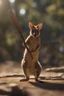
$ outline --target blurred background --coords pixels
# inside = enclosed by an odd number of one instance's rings
[[[10,17],[8,10],[10,10],[11,9],[14,13],[19,23],[24,36],[25,39],[29,34],[29,30],[30,32],[28,25],[29,21],[33,22],[34,24],[43,23],[43,27],[41,31],[41,46],[40,51],[39,60],[41,63],[43,67],[45,67],[64,66],[64,0],[0,0],[0,63],[8,61],[19,62],[20,65],[20,61],[21,62],[24,50],[24,47],[22,45],[22,40],[19,34]]]

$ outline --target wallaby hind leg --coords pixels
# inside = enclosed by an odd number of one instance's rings
[[[25,81],[28,81],[29,80],[29,76],[27,70],[27,66],[26,62],[27,64],[26,60],[23,64],[23,70],[26,77]]]
[[[35,76],[35,80],[38,81],[38,78],[41,72],[42,67],[40,63],[38,62],[37,62],[35,67],[36,69]]]

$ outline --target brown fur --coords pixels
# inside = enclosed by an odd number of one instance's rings
[[[29,53],[25,47],[24,55],[21,64],[23,66],[23,70],[26,77],[26,80],[29,80],[29,77],[30,75],[34,75],[35,76],[35,80],[37,80],[40,74],[41,71],[41,69],[42,68],[38,60],[38,56],[39,56],[39,49],[40,49],[40,30],[42,26],[42,24],[39,24],[35,26],[33,23],[29,22],[30,34],[25,41],[30,51],[31,51],[33,58],[33,59],[31,57]],[[33,29],[37,31],[36,34],[34,33],[34,34],[32,33]],[[34,34],[35,34],[35,35]]]

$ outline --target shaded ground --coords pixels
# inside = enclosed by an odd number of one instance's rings
[[[24,78],[23,72],[22,71],[20,67],[20,64],[17,65],[16,63],[12,62],[8,61],[10,62],[6,62],[0,65],[0,96],[64,96],[64,73],[62,72],[57,72],[59,73],[55,72],[50,72],[42,71],[41,75],[40,76],[40,82],[36,82],[34,81],[34,77],[31,77],[31,78],[28,82],[22,81]]]

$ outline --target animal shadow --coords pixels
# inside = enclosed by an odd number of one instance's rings
[[[64,84],[57,83],[47,82],[43,81],[39,81],[37,82],[28,82],[31,84],[42,89],[43,89],[56,90],[64,90]]]
[[[6,91],[2,89],[0,89],[0,96],[6,95],[9,96],[29,96],[28,92],[26,92],[26,91],[21,89],[17,86],[15,86],[11,88],[11,91]]]

